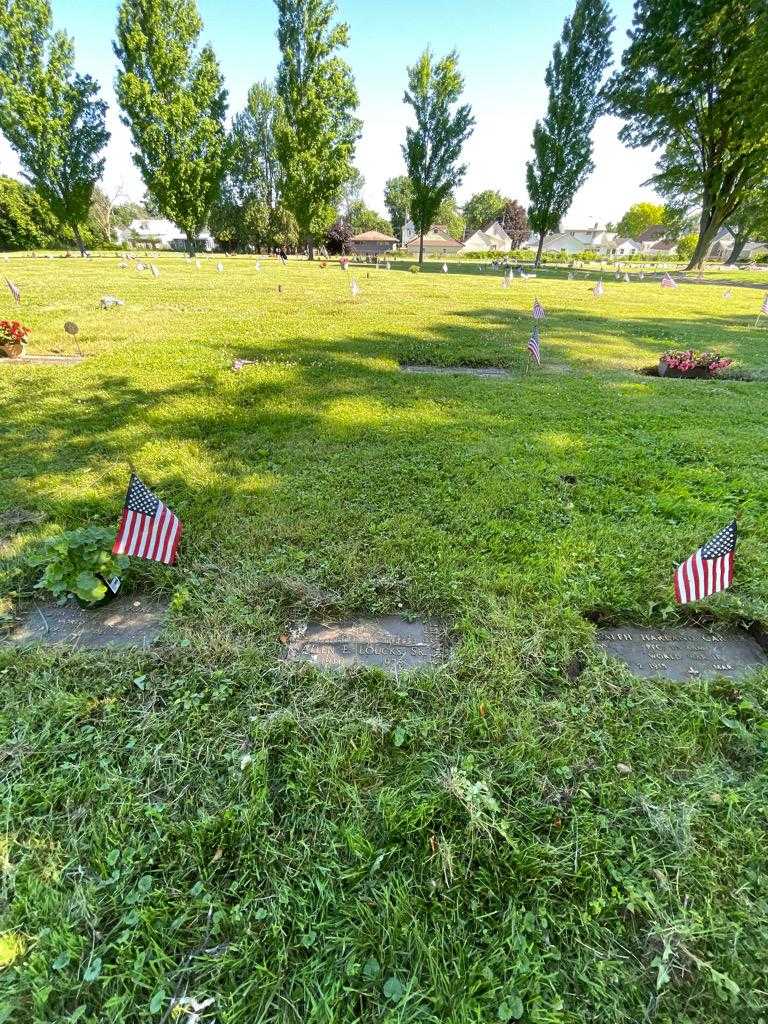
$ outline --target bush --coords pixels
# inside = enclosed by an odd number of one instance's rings
[[[418,273],[420,272],[420,268],[416,263],[409,268],[411,273]]]
[[[123,555],[113,556],[111,550],[114,536],[112,531],[96,526],[92,526],[61,534],[47,541],[40,550],[28,557],[28,564],[37,567],[44,566],[44,573],[35,588],[48,590],[62,605],[70,594],[87,603],[99,602],[107,593],[107,587],[102,580],[121,575],[129,565],[129,559]]]

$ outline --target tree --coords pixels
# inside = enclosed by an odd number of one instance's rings
[[[648,202],[640,202],[632,205],[617,224],[616,230],[620,236],[636,239],[647,229],[664,223],[666,207],[662,204],[656,204]]]
[[[487,190],[474,194],[465,204],[463,210],[464,217],[466,221],[466,233],[471,236],[475,231],[485,228],[501,217],[507,200],[496,190]]]
[[[361,201],[361,196],[365,181],[363,176],[357,168],[352,167],[350,177],[343,185],[342,196],[340,206],[340,212],[342,217],[349,220],[350,216],[350,211],[354,202]]]
[[[329,230],[326,237],[326,246],[330,255],[336,255],[347,254],[349,251],[349,241],[354,234],[348,222],[339,217],[334,223]]]
[[[727,229],[733,238],[733,246],[727,262],[730,266],[736,264],[750,238],[762,240],[768,239],[768,180],[762,180],[750,191],[743,200],[739,208],[726,224]]]
[[[358,199],[351,204],[347,215],[344,219],[349,226],[353,236],[367,231],[377,231],[390,235],[392,234],[392,227],[391,223],[366,205],[362,200]]]
[[[527,164],[527,185],[530,203],[528,217],[531,226],[540,235],[535,263],[539,266],[546,233],[557,230],[576,193],[593,170],[591,134],[602,109],[600,81],[610,61],[610,39],[613,22],[606,0],[577,0],[572,17],[565,20],[560,41],[555,44],[552,60],[547,69],[545,79],[550,92],[547,113],[542,121],[537,121],[533,135],[534,159]]]
[[[99,86],[91,77],[74,72],[74,48],[72,40],[63,32],[53,32],[50,0],[5,0],[0,6],[0,128],[19,158],[24,176],[36,189],[62,225],[71,230],[82,254],[85,250],[80,228],[87,219],[93,188],[103,171],[104,159],[100,155],[109,138],[105,125],[106,104],[98,98]]]
[[[133,158],[160,213],[175,222],[186,234],[188,252],[193,252],[195,238],[206,225],[211,209],[218,198],[228,159],[228,146],[224,123],[227,95],[217,60],[210,45],[196,51],[202,23],[194,0],[121,0],[114,51],[120,65],[116,82],[116,92],[137,151]]]
[[[112,207],[112,224],[113,228],[126,229],[133,220],[147,218],[149,215],[145,207],[141,204],[133,202],[124,202],[126,203],[117,204]]]
[[[47,204],[35,190],[29,185],[7,177],[0,177],[0,251],[29,250],[52,247],[59,241],[59,223]]]
[[[697,235],[695,233],[684,235],[677,240],[677,254],[681,260],[689,260],[695,251],[697,242]]]
[[[518,249],[530,234],[530,227],[525,209],[515,200],[507,200],[501,215],[501,225],[511,240],[512,249]]]
[[[458,59],[455,51],[434,62],[430,51],[426,49],[415,65],[408,69],[408,87],[403,101],[412,107],[416,121],[416,128],[406,128],[406,144],[402,147],[412,187],[411,215],[419,235],[419,265],[423,265],[423,239],[442,203],[462,181],[467,166],[458,163],[464,144],[471,134],[475,123],[468,103],[453,110],[463,91],[463,79],[458,69]]]
[[[402,232],[406,221],[410,218],[413,189],[410,179],[404,175],[389,178],[385,184],[384,202],[390,217],[393,233],[398,239],[402,240]]]
[[[768,9],[762,0],[637,0],[629,46],[623,55],[623,65],[610,82],[607,93],[612,111],[626,120],[619,137],[632,147],[651,146],[662,149],[655,175],[649,180],[661,194],[700,207],[698,241],[688,269],[700,266],[718,230],[733,216],[768,164],[768,137],[764,129],[768,116],[768,76],[765,72],[764,44],[768,33]]]
[[[271,246],[275,244],[276,214],[280,199],[281,175],[275,144],[275,123],[279,108],[279,101],[274,87],[266,82],[254,84],[249,91],[245,109],[235,117],[230,138],[230,164],[222,188],[222,193],[212,209],[210,227],[218,239],[234,248]]]
[[[353,177],[352,161],[362,125],[354,115],[358,100],[351,69],[335,52],[348,44],[348,25],[331,23],[337,9],[331,0],[276,0],[278,11],[278,42],[282,54],[277,77],[277,92],[282,105],[275,126],[276,151],[283,175],[283,201],[296,220],[302,237],[307,243],[310,260],[314,257],[315,239],[324,235],[335,217],[345,183]]]
[[[435,215],[435,222],[446,227],[449,235],[453,238],[460,241],[464,238],[466,230],[466,219],[459,210],[456,201],[452,195],[443,199]]]

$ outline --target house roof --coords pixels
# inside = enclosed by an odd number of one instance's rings
[[[354,236],[349,240],[352,242],[364,242],[368,241],[389,242],[395,243],[398,240],[394,237],[375,230],[370,231],[367,231]]]
[[[431,229],[424,234],[424,244],[461,247],[462,243],[452,238],[447,234],[447,230],[440,226],[434,225]],[[419,243],[419,236],[417,235],[407,243],[405,247],[418,247]]]
[[[649,242],[661,240],[668,234],[668,230],[665,225],[658,224],[660,225],[653,225],[638,235],[638,241],[643,242]]]
[[[616,237],[611,244],[617,247],[625,244],[630,243],[636,247],[640,244],[634,239],[630,237]]]
[[[655,243],[651,248],[652,250],[669,252],[677,248],[676,242],[669,240],[662,240]]]

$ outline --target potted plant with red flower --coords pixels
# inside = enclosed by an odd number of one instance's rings
[[[698,352],[694,350],[685,351],[666,351],[659,360],[659,375],[663,377],[697,379],[713,377],[720,371],[729,367],[732,363],[731,359],[721,357],[719,353],[707,352]]]
[[[24,326],[17,321],[11,321],[1,320],[0,325],[0,357],[17,358],[23,355],[26,345],[25,339],[30,332],[30,328]]]

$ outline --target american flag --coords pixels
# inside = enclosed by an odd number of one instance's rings
[[[541,320],[545,318],[545,311],[543,307],[539,302],[538,298],[535,298],[533,306],[533,318],[536,320]]]
[[[175,563],[177,550],[182,534],[182,525],[179,519],[139,478],[136,474],[132,473],[125,501],[121,522],[113,548],[113,554],[122,554],[160,562],[171,565]]]
[[[536,363],[540,366],[541,360],[539,330],[537,324],[533,329],[531,336],[528,343],[528,350],[532,359],[535,359]]]
[[[667,271],[664,275],[661,281],[661,286],[668,288],[673,288],[677,287],[676,283]]]
[[[20,303],[21,295],[19,287],[15,284],[6,278],[5,279],[6,283],[16,303]]]
[[[768,316],[768,292],[763,301],[761,308],[761,314]]]
[[[601,297],[604,293],[604,286],[602,281],[598,281],[595,286],[593,290],[593,294],[597,297]]]
[[[353,278],[351,281],[351,293],[353,298],[356,298],[360,292],[359,286],[356,280]]]
[[[676,601],[681,604],[697,601],[728,588],[733,581],[734,558],[737,535],[737,527],[735,519],[678,567],[675,573],[674,584]]]

